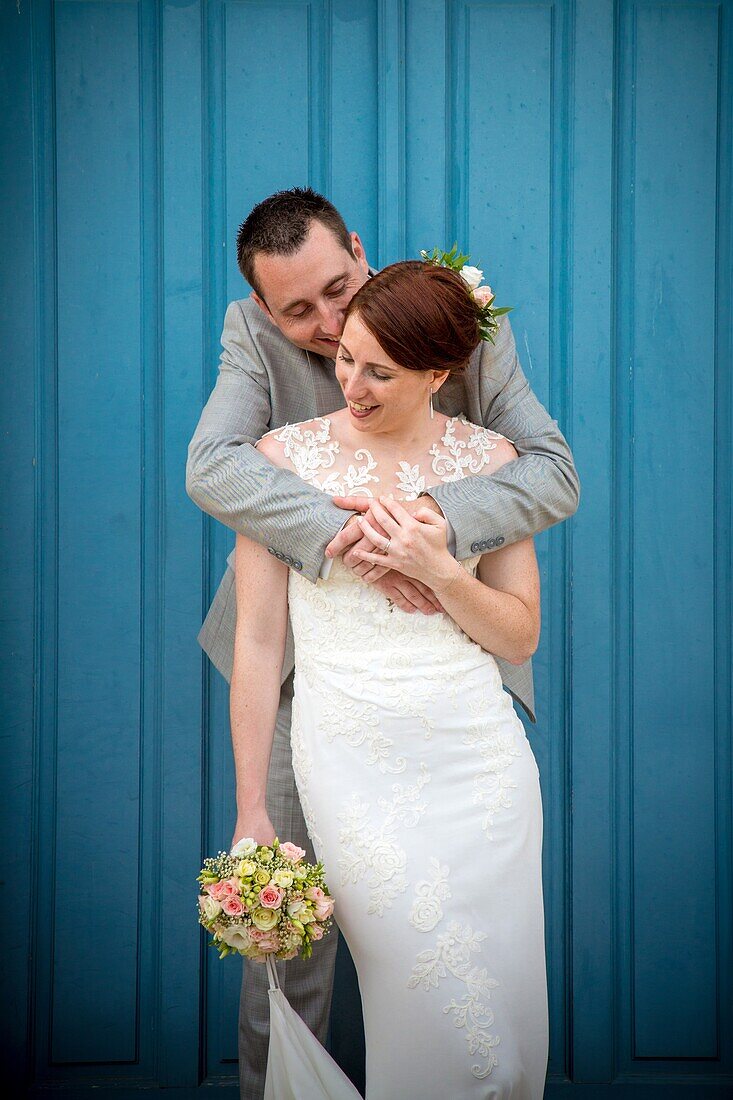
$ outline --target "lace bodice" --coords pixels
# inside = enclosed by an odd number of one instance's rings
[[[296,667],[304,674],[328,667],[349,667],[357,677],[367,674],[374,652],[380,652],[386,668],[394,667],[396,681],[409,680],[423,662],[435,667],[456,667],[456,662],[482,660],[488,657],[447,615],[411,615],[396,608],[375,586],[366,584],[336,558],[327,580],[321,579],[314,585],[292,569],[289,575],[289,607],[296,649]],[[332,422],[326,417],[282,428],[270,433],[283,448],[282,455],[300,477],[330,495],[392,496],[411,501],[429,487],[487,471],[500,435],[458,416],[443,421],[443,433],[418,462],[398,461],[395,468],[377,462],[367,447],[350,452],[332,437]],[[475,575],[479,556],[462,561],[461,565]]]
[[[353,451],[345,449],[338,440],[332,438],[332,421],[328,418],[320,418],[284,427],[269,434],[283,446],[283,456],[300,477],[330,495],[394,496],[398,499],[412,500],[435,484],[457,481],[466,476],[488,472],[492,452],[503,437],[488,429],[471,423],[461,416],[445,420],[442,438],[431,445],[428,453],[414,463],[399,459],[395,467],[387,468],[385,463],[379,464],[366,446]]]

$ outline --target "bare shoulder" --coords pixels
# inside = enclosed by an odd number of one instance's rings
[[[274,429],[262,437],[255,445],[257,450],[261,453],[271,462],[276,465],[281,466],[287,465],[287,461],[285,457],[285,447],[282,441],[278,439],[278,434],[282,429]]]
[[[483,429],[492,437],[491,443],[495,444],[491,452],[490,460],[485,472],[490,475],[494,473],[502,466],[518,458],[519,456],[512,442],[497,433],[491,432],[487,429]]]

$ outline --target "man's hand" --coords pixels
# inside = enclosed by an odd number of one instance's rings
[[[418,611],[430,615],[443,611],[443,607],[433,592],[421,582],[407,577],[394,570],[389,570],[384,576],[374,582],[375,587],[391,600],[393,604],[409,614]]]

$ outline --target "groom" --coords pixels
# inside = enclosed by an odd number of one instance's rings
[[[240,228],[237,243],[238,266],[252,289],[250,297],[230,304],[225,318],[219,376],[189,447],[186,490],[199,507],[229,527],[253,539],[312,582],[327,576],[332,557],[342,553],[344,562],[407,611],[433,613],[434,595],[407,577],[369,566],[352,553],[357,547],[369,548],[352,513],[363,504],[353,498],[330,498],[288,470],[274,467],[252,446],[267,430],[332,412],[346,404],[333,370],[347,305],[370,273],[363,245],[327,200],[309,189],[295,188],[270,196],[254,208]],[[482,341],[464,373],[449,380],[436,394],[438,410],[450,416],[460,413],[512,439],[520,457],[489,478],[473,477],[431,488],[429,496],[405,505],[410,510],[427,504],[446,516],[455,557],[462,560],[532,535],[574,513],[578,500],[578,481],[569,449],[557,426],[532,394],[518,361],[510,324],[503,318],[495,346]],[[289,636],[282,672],[282,685],[268,781],[268,811],[278,836],[301,845],[313,860],[290,762],[289,729],[293,682],[292,640]],[[242,1100],[261,1100],[267,1059],[269,1009],[264,968],[245,962],[239,1022],[240,1083]],[[336,932],[314,945],[313,959],[277,964],[286,997],[322,1042],[326,1041],[337,940]],[[232,555],[198,639],[225,679],[231,678],[236,607]],[[531,666],[499,663],[505,687],[535,720]]]

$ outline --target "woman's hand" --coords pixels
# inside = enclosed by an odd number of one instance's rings
[[[426,585],[438,596],[441,589],[447,587],[455,575],[456,562],[447,549],[446,520],[428,507],[418,508],[413,517],[398,501],[381,496],[378,501],[373,501],[371,510],[386,534],[386,538],[377,532],[365,516],[357,519],[365,534],[379,547],[386,546],[389,538],[387,553],[370,553],[360,550],[355,552],[366,561],[393,569]]]
[[[252,837],[258,844],[271,846],[275,838],[276,834],[265,807],[258,810],[244,811],[239,812],[230,849],[240,840],[246,837]]]

